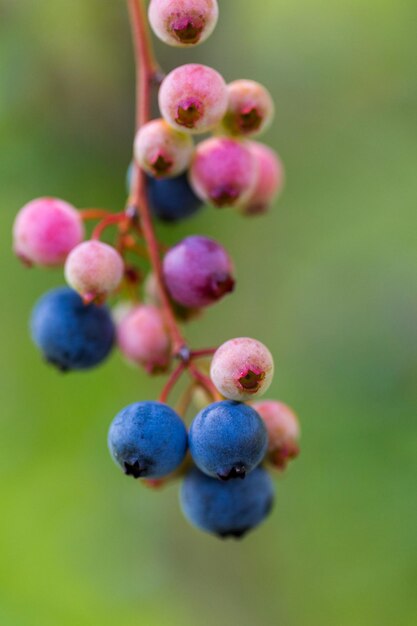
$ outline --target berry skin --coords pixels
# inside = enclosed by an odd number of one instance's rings
[[[189,436],[190,451],[194,461],[200,470],[210,476],[219,478],[224,481],[234,478],[243,478],[262,462],[267,450],[268,442],[268,436],[264,423],[255,410],[247,405],[233,401],[227,400],[212,404],[202,410],[196,417],[191,426]]]
[[[267,428],[269,444],[268,447],[268,457],[270,462],[278,469],[285,469],[288,461],[297,457],[299,453],[300,426],[297,417],[290,407],[278,401],[267,400],[252,403],[252,407],[256,410],[263,420]]]
[[[187,449],[187,432],[184,424],[175,411],[165,404],[157,402],[139,402],[128,406],[117,415],[111,424],[108,437],[108,443],[111,454],[116,462],[126,474],[138,478],[144,477],[152,479],[162,478],[170,474],[180,466],[184,459]]]
[[[227,85],[228,93],[228,106],[226,114],[222,122],[222,130],[236,136],[250,136],[262,133],[269,126],[273,119],[274,115],[274,104],[271,96],[267,89],[257,82],[249,80],[237,80]]]
[[[243,481],[230,481],[226,483],[210,478],[195,468],[188,473],[183,482],[180,493],[180,502],[183,513],[191,524],[202,530],[216,535],[222,538],[232,537],[238,539],[257,526],[267,517],[273,507],[274,497],[274,490],[273,483],[269,475],[263,468],[258,467]]]
[[[165,222],[176,222],[190,217],[199,211],[203,207],[203,202],[196,195],[189,184],[187,173],[177,177],[168,179],[162,179],[148,178],[147,189],[148,197],[152,213],[159,219]]]
[[[163,261],[164,278],[168,291],[175,302],[189,308],[200,308],[211,305],[233,290],[235,282],[233,276],[233,267],[231,259],[224,248],[214,240],[201,236],[192,236],[183,240],[167,252]]]
[[[215,128],[224,116],[227,106],[227,88],[224,80],[218,72],[207,66],[196,64],[188,64],[176,68],[166,76],[160,88],[159,95],[159,107],[162,115],[169,124],[178,130],[192,134],[205,133]]]
[[[255,187],[257,176],[257,162],[246,143],[223,137],[215,137],[202,142],[197,146],[195,154],[190,170],[190,182],[196,194],[204,201],[209,202],[218,207],[243,205],[249,198]]]
[[[62,371],[89,369],[101,363],[109,354],[113,346],[115,335],[115,329],[109,312],[106,307],[91,304],[87,306],[83,303],[82,298],[74,291],[66,287],[61,287],[48,292],[38,301],[33,310],[31,318],[31,332],[33,340],[42,352],[47,361]]]
[[[257,396],[263,395],[269,387],[272,381],[274,370],[273,358],[269,350],[259,341],[249,338],[237,338],[228,341],[218,348],[212,359],[210,375],[213,382],[220,393],[230,400],[244,401]]]
[[[98,241],[90,240],[82,243],[72,250],[67,259],[65,265],[65,277],[69,286],[79,293],[87,301],[91,301],[98,297],[105,296],[115,290],[119,286],[124,274],[124,263],[119,253],[111,246],[105,243]]]
[[[84,239],[84,228],[82,220],[78,212],[73,206],[62,200],[54,198],[45,197],[31,201],[22,208],[17,215],[13,226],[14,249],[15,253],[25,264],[30,265],[34,264],[49,267],[62,265],[70,251]]]
[[[156,119],[146,124],[140,128],[135,137],[134,150],[135,158],[140,167],[148,174],[157,178],[172,177],[179,175],[188,168],[193,154],[194,146],[192,139],[189,135],[177,131],[170,126],[162,119]]]
[[[146,305],[140,305],[135,307],[122,317],[117,327],[117,337],[119,349],[128,360],[136,364],[142,365],[150,374],[166,370],[170,362],[170,341],[161,311],[154,306]]]
[[[219,13],[217,0],[151,0],[149,8],[149,20],[154,33],[164,42],[175,47],[188,47],[204,42],[213,31],[217,23]]]
[[[260,215],[266,213],[275,199],[282,190],[285,182],[285,176],[284,167],[280,159],[274,150],[263,144],[256,142],[249,142],[248,146],[252,153],[258,164],[258,173],[256,185],[250,197],[245,204],[240,210],[245,215]]]

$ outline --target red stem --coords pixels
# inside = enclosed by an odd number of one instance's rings
[[[118,213],[112,214],[106,216],[94,229],[90,238],[94,240],[99,240],[104,230],[113,225],[117,224],[121,224],[122,222],[126,222],[127,219],[125,213]]]
[[[151,264],[156,278],[163,312],[171,338],[173,354],[177,354],[186,346],[186,342],[177,324],[171,302],[164,283],[163,274],[158,242],[155,235],[146,190],[146,177],[137,164],[135,164],[135,172],[131,203],[138,213],[143,234],[147,247]],[[155,60],[146,17],[145,6],[143,0],[128,0],[135,52],[137,78],[136,83],[137,87],[136,124],[137,129],[150,120],[152,86],[158,74],[158,67]]]
[[[178,381],[182,374],[186,368],[186,363],[181,362],[177,367],[172,373],[164,387],[160,396],[160,402],[166,403],[170,393]]]
[[[190,355],[191,359],[196,359],[208,357],[213,356],[217,350],[217,348],[206,348],[208,349],[204,349],[193,351],[192,350]]]

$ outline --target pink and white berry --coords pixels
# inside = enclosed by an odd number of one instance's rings
[[[204,201],[209,202],[218,207],[233,206],[241,206],[249,199],[255,187],[258,174],[257,170],[258,164],[256,159],[246,143],[225,137],[215,137],[203,141],[197,146],[190,170],[190,182],[196,194]]]
[[[239,401],[244,401],[264,394],[271,384],[274,371],[273,356],[263,343],[251,338],[236,338],[228,341],[218,348],[213,357],[210,373],[211,378],[218,391],[227,399]]]
[[[65,265],[65,277],[68,284],[81,295],[91,301],[100,296],[105,296],[118,288],[123,277],[124,271],[124,264],[120,255],[114,248],[107,244],[99,241],[91,240],[82,243],[72,250],[67,259]]]
[[[25,205],[16,216],[13,229],[14,250],[16,254],[24,263],[50,267],[62,265],[70,251],[82,241],[84,236],[84,227],[82,219],[77,210],[70,204],[60,199],[49,197],[43,197],[32,201]]]
[[[149,8],[149,20],[154,33],[164,42],[175,47],[187,47],[202,43],[211,35],[217,23],[219,12],[217,0],[151,0]]]
[[[124,356],[132,363],[143,366],[150,374],[165,370],[170,362],[170,340],[161,311],[156,307],[149,305],[139,305],[127,313],[118,323],[117,330],[118,346]]]
[[[252,404],[253,408],[257,411],[265,423],[268,433],[269,444],[268,453],[268,457],[271,463],[276,467],[280,469],[285,469],[288,461],[299,455],[300,424],[293,410],[284,403],[272,400],[257,401]]]
[[[228,92],[228,106],[226,114],[222,122],[222,129],[228,133],[235,135],[251,136],[262,133],[271,123],[274,117],[275,109],[273,100],[269,92],[263,85],[251,80],[235,80],[227,86]]]
[[[245,204],[241,208],[241,212],[246,215],[258,215],[266,213],[278,195],[282,192],[285,182],[285,172],[283,164],[276,152],[269,147],[261,143],[250,141],[248,146],[258,164],[257,171],[257,179],[255,187],[250,197]]]
[[[213,129],[218,125],[224,116],[227,108],[228,98],[226,83],[220,74],[213,69],[204,65],[194,64],[188,64],[176,68],[166,76],[160,88],[159,95],[159,105],[162,116],[172,126],[178,130],[193,134],[204,133]]]
[[[150,175],[158,178],[173,177],[183,173],[189,166],[193,154],[194,146],[191,136],[173,129],[164,119],[156,119],[146,124],[140,129],[136,135],[134,146],[134,152],[135,158],[139,166]]]

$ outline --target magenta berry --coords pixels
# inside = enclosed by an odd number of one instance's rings
[[[129,361],[142,366],[150,373],[154,373],[165,370],[168,366],[170,361],[170,341],[161,311],[156,307],[148,305],[138,305],[120,319],[117,328],[118,346],[122,353]]]
[[[231,400],[244,401],[252,397],[263,395],[269,387],[272,381],[274,370],[274,365],[272,355],[265,345],[253,338],[237,338],[228,341],[218,348],[212,360],[210,375],[213,382],[220,393],[226,398]]]
[[[179,132],[167,124],[166,120],[158,119],[145,124],[138,132],[135,139],[134,152],[136,160],[139,165],[144,171],[153,176],[159,178],[177,176],[186,170],[189,166],[192,156],[194,147],[193,142],[190,136],[184,133]]]
[[[190,171],[190,182],[195,192],[202,200],[210,202],[217,207],[234,206],[240,206],[248,200],[255,186],[257,177],[257,162],[246,143],[223,137],[202,141],[197,147]]]
[[[68,284],[82,296],[88,300],[91,301],[100,296],[105,296],[117,289],[123,277],[124,269],[124,263],[119,253],[111,246],[105,243],[98,241],[90,240],[80,244],[72,250],[67,259],[65,265],[65,277]]]
[[[217,0],[151,0],[149,8],[149,18],[153,31],[161,40],[169,45],[180,47],[187,47],[201,43],[207,39],[213,31],[217,23],[219,10]]]
[[[250,141],[248,146],[252,153],[258,164],[257,170],[258,174],[255,188],[244,206],[241,207],[241,212],[246,215],[259,215],[267,212],[272,203],[282,190],[285,182],[285,172],[282,162],[274,150],[261,143]]]
[[[186,307],[199,308],[211,305],[233,290],[235,282],[233,276],[233,264],[227,252],[220,244],[213,240],[202,236],[193,236],[185,239],[170,250],[165,256],[163,263],[163,268],[166,285],[171,296],[176,302]]]
[[[223,130],[233,135],[237,135],[250,136],[259,134],[265,130],[273,120],[274,114],[274,104],[271,96],[267,89],[257,82],[250,80],[237,80],[227,85],[228,93],[228,106],[227,111],[222,123]]]
[[[76,209],[65,201],[55,198],[46,197],[34,200],[25,205],[19,212],[15,220],[13,229],[14,247],[15,254],[25,263],[50,267],[62,265],[70,251],[81,242],[84,236],[84,228],[82,220]]]
[[[226,111],[228,98],[226,85],[224,80],[218,72],[207,66],[196,64],[187,64],[179,67],[170,72],[163,82],[159,92],[159,105],[162,116],[170,125],[179,130],[190,133],[204,133],[213,129],[219,124]]]
[[[263,420],[267,429],[269,445],[268,448],[268,457],[271,463],[276,467],[280,469],[285,469],[288,461],[298,456],[299,450],[300,426],[297,417],[291,408],[281,402],[269,400],[255,402],[251,405],[256,410]]]

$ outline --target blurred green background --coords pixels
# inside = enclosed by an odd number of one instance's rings
[[[11,255],[11,228],[15,213],[25,202],[40,195],[58,195],[81,207],[102,206],[117,210],[124,204],[124,175],[130,158],[134,91],[129,27],[123,0],[0,0],[0,161],[1,279],[0,556],[0,625],[5,626],[211,626],[215,624],[243,626],[410,626],[417,623],[416,391],[417,89],[415,58],[416,0],[276,1],[221,0],[221,20],[213,37],[197,50],[180,51],[156,45],[164,68],[197,60],[218,68],[228,80],[246,76],[268,84],[277,103],[276,123],[264,140],[279,150],[287,167],[288,183],[284,196],[266,219],[243,220],[230,211],[208,210],[184,225],[159,230],[168,243],[190,233],[205,233],[221,239],[235,257],[239,280],[237,292],[188,329],[192,345],[207,346],[245,333],[266,341],[276,357],[277,374],[270,394],[296,407],[303,425],[302,455],[286,475],[277,479],[277,506],[266,524],[241,543],[220,542],[189,527],[178,509],[176,484],[159,495],[124,479],[111,463],[106,446],[107,428],[116,411],[132,401],[156,397],[162,383],[128,367],[116,353],[104,367],[91,373],[62,376],[44,365],[28,338],[27,321],[34,300],[50,287],[63,282],[61,272],[25,271]]]

